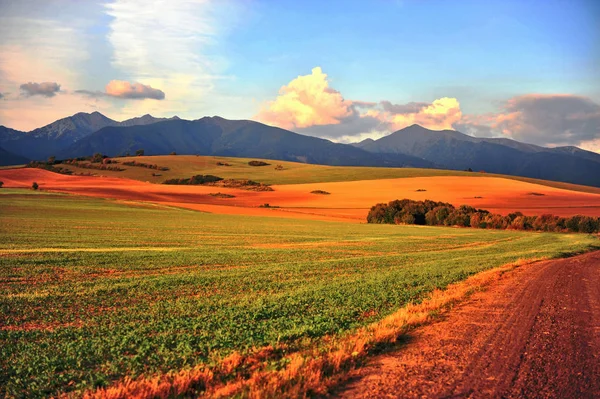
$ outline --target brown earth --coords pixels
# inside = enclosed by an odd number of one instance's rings
[[[420,200],[428,199],[447,202],[457,205],[467,204],[501,214],[520,211],[527,215],[549,213],[560,216],[572,216],[576,214],[600,216],[600,194],[578,192],[496,177],[480,177],[474,178],[457,176],[404,178],[341,182],[280,185],[271,186],[275,191],[249,191],[235,188],[219,187],[219,191],[235,198],[221,198],[210,195],[216,191],[214,186],[185,186],[154,184],[125,178],[63,175],[39,169],[24,168],[0,170],[0,179],[6,187],[30,188],[33,181],[37,182],[42,190],[132,201],[143,201],[192,209],[213,213],[234,214],[341,221],[358,223],[365,222],[368,210],[376,203],[405,198]],[[328,191],[331,195],[315,195],[310,193],[316,190]],[[266,203],[279,208],[258,208]]]
[[[469,301],[453,309],[444,320],[415,330],[405,337],[397,350],[374,358],[364,367],[353,372],[349,377],[347,384],[338,390],[336,397],[345,398],[600,398],[600,251],[571,258],[542,262],[523,267],[504,275],[502,279],[487,291],[474,294]]]

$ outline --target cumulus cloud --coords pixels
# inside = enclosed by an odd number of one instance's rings
[[[27,96],[33,96],[38,95],[46,97],[52,97],[56,95],[60,90],[60,85],[55,82],[40,82],[42,83],[28,82],[30,83],[21,84],[20,87],[21,91]]]
[[[340,92],[330,87],[327,76],[320,67],[314,67],[309,75],[299,76],[281,88],[276,99],[265,103],[255,118],[265,123],[296,131],[304,134],[348,142],[369,137],[376,138],[413,124],[419,124],[432,129],[451,129],[452,125],[461,119],[462,114],[458,100],[454,98],[441,98],[431,102],[413,102],[406,104],[394,104],[389,101],[374,102],[350,100],[345,99]]]
[[[508,136],[516,140],[534,144],[554,146],[561,145],[579,145],[594,142],[600,138],[600,105],[586,97],[564,94],[530,94],[510,98],[503,106],[499,112],[482,115],[466,116],[455,127],[459,130],[477,135],[494,136]]]
[[[344,142],[358,141],[367,138],[376,139],[411,125],[418,124],[432,130],[454,129],[476,137],[509,137],[515,140],[545,146],[574,145],[594,150],[600,146],[600,105],[586,97],[564,94],[548,95],[530,94],[513,97],[504,103],[498,112],[478,115],[464,115],[457,97],[442,97],[429,102],[412,102],[404,104],[396,104],[386,100],[375,102],[351,100],[345,99],[341,93],[330,87],[327,75],[317,66],[309,75],[299,76],[281,88],[275,100],[267,102],[255,117],[262,122],[293,130],[299,133]]]
[[[128,99],[152,99],[161,100],[165,98],[165,94],[162,90],[153,88],[151,86],[138,83],[130,83],[125,81],[113,80],[105,87],[106,94],[109,96]]]
[[[298,76],[287,85],[282,86],[276,99],[265,104],[255,118],[265,123],[288,129],[299,128],[304,128],[317,125],[332,125],[339,124],[342,119],[352,115],[351,101],[345,100],[339,92],[329,87],[327,76],[320,67],[314,67],[310,75]]]
[[[444,97],[433,101],[432,103],[409,103],[404,105],[392,104],[387,101],[381,101],[381,107],[373,109],[367,111],[365,115],[374,117],[384,122],[389,124],[392,130],[398,130],[414,124],[418,124],[429,129],[437,130],[452,129],[452,125],[461,120],[462,114],[459,101],[455,98]]]

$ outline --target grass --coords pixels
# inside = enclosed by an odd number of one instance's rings
[[[252,167],[247,164],[255,158],[239,158],[204,156],[179,155],[175,156],[150,156],[122,158],[116,159],[122,162],[134,160],[138,162],[148,163],[168,167],[168,171],[161,172],[161,176],[152,176],[152,170],[148,169],[118,165],[126,170],[121,172],[105,171],[97,171],[100,175],[128,178],[155,183],[162,183],[165,179],[178,178],[188,178],[193,175],[204,174],[214,175],[227,179],[249,179],[266,184],[291,184],[370,180],[393,178],[444,176],[487,177],[499,177],[564,189],[583,192],[600,193],[600,188],[514,176],[436,169],[405,168],[363,167],[343,167],[316,165],[293,162],[265,160],[272,165],[260,167]],[[68,167],[78,173],[89,173],[88,169],[77,168],[69,165]],[[275,170],[274,164],[283,165],[283,170]],[[229,166],[217,166],[218,162],[229,164]]]
[[[72,196],[40,195],[29,190],[0,190],[0,397],[44,397],[114,385],[139,376],[163,375],[170,371],[221,370],[223,381],[246,370],[243,362],[230,359],[255,354],[262,348],[277,348],[260,358],[263,366],[276,371],[290,366],[287,355],[320,347],[332,337],[344,336],[385,318],[407,304],[420,302],[436,290],[443,289],[474,274],[522,259],[560,256],[564,253],[581,251],[596,245],[597,238],[575,234],[545,234],[411,226],[359,225],[299,220],[293,224],[281,219],[206,214],[179,209],[127,206],[116,202]],[[188,394],[203,387],[189,386]]]

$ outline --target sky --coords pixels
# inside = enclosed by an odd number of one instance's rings
[[[178,116],[187,120],[216,115],[231,119],[251,119],[300,133],[345,142],[375,139],[416,123],[435,130],[452,129],[478,137],[504,137],[545,146],[573,145],[600,152],[600,0],[373,0],[369,1],[213,0],[0,0],[0,124],[25,132],[78,112],[99,112],[118,121],[150,113],[157,117]]]

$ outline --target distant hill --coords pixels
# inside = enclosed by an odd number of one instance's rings
[[[107,126],[129,126],[146,125],[167,120],[169,118],[154,118],[150,114],[120,122],[111,119],[98,112],[88,113],[82,112],[56,121],[43,127],[27,132],[22,132],[0,126],[0,145],[7,150],[31,159],[44,160],[50,156],[55,155],[87,136]]]
[[[26,158],[8,151],[2,148],[0,148],[0,166],[18,165],[28,163],[29,159]]]
[[[137,149],[144,149],[146,155],[168,154],[174,151],[179,154],[218,155],[222,156],[253,157],[333,165],[376,166],[396,166],[433,167],[434,163],[404,154],[374,154],[348,145],[335,143],[327,140],[298,134],[282,129],[247,120],[228,120],[218,117],[205,117],[194,121],[176,119],[160,122],[145,126],[119,127],[106,127],[76,143],[59,154],[62,157],[72,157],[99,152],[111,156],[123,155],[127,153],[133,154]]]
[[[588,185],[600,186],[600,155],[574,147],[547,148],[503,138],[477,138],[452,130],[435,131],[424,128],[418,125],[413,125],[374,141],[364,141],[354,145],[359,148],[378,154],[404,154],[422,158],[441,165],[446,168],[463,170],[470,168],[476,171],[483,170],[494,173],[514,175]]]
[[[452,130],[435,131],[413,125],[376,140],[369,139],[351,145],[335,143],[328,140],[298,134],[282,129],[247,120],[229,120],[218,117],[206,117],[193,121],[174,118],[158,118],[148,115],[117,122],[97,112],[76,114],[29,132],[21,132],[0,125],[0,148],[28,159],[44,160],[52,155],[62,158],[85,156],[98,152],[111,156],[134,154],[136,150],[143,149],[147,155],[162,155],[171,153],[263,158],[329,165],[348,166],[377,166],[400,167],[406,166],[481,171],[587,185],[600,187],[600,155],[574,147],[547,148],[503,138],[477,138]]]

